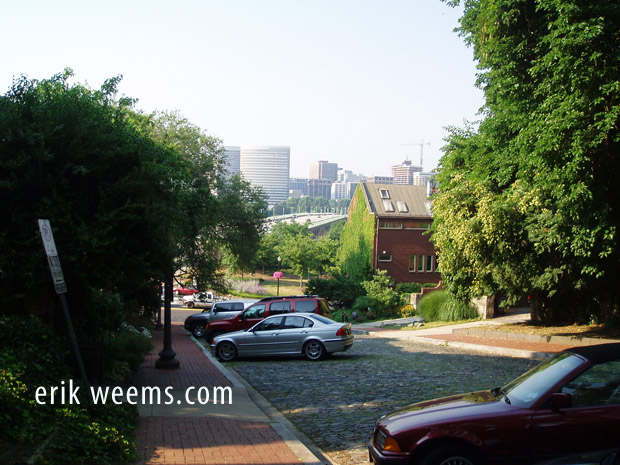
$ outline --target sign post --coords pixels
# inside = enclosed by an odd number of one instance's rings
[[[90,392],[90,385],[86,374],[74,329],[72,323],[65,296],[67,289],[62,270],[49,220],[43,219],[39,219],[38,221],[42,239],[56,292],[59,296],[65,319],[67,325],[73,353],[82,379],[87,392]]]

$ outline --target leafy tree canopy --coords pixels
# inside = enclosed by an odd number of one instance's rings
[[[0,204],[7,217],[0,233],[0,264],[4,278],[0,285],[0,300],[3,312],[10,308],[46,308],[50,303],[51,281],[38,231],[37,218],[48,218],[51,222],[69,290],[70,308],[80,310],[77,322],[94,328],[94,292],[115,292],[143,307],[159,305],[156,289],[165,272],[178,264],[188,267],[204,286],[210,282],[219,266],[220,248],[225,246],[241,261],[246,260],[249,246],[258,242],[264,205],[261,195],[238,178],[228,179],[220,166],[221,143],[203,132],[176,113],[141,114],[133,110],[131,98],[115,98],[120,77],[107,80],[99,91],[70,83],[71,69],[48,80],[37,81],[22,77],[16,80],[6,95],[0,97]]]
[[[577,321],[618,317],[618,295],[614,288],[619,279],[620,263],[617,234],[620,218],[620,189],[616,174],[620,167],[618,117],[620,113],[620,56],[616,48],[620,40],[620,4],[603,0],[584,2],[572,0],[494,0],[465,2],[459,32],[472,47],[480,70],[478,84],[486,96],[479,127],[452,128],[437,177],[441,189],[434,202],[433,239],[439,250],[440,270],[451,292],[463,299],[475,295],[500,293],[506,295],[510,304],[528,295],[533,299],[533,317],[546,321]]]

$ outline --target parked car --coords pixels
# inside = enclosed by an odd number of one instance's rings
[[[185,319],[184,328],[192,333],[194,337],[199,338],[203,337],[205,332],[206,327],[210,321],[232,318],[238,314],[254,301],[242,300],[240,301],[220,301],[216,302],[209,308],[207,308],[201,312],[190,315]]]
[[[189,308],[211,308],[213,305],[216,299],[212,292],[199,292],[199,293],[188,295],[183,297],[183,303]]]
[[[199,292],[199,290],[192,286],[190,286],[186,288],[184,287],[177,287],[173,289],[173,293],[176,295],[188,295],[195,294]]]
[[[354,337],[349,323],[343,324],[317,314],[290,314],[269,316],[247,330],[239,331],[218,336],[213,341],[211,348],[212,353],[219,359],[223,361],[231,361],[238,357],[271,356],[275,355],[302,356],[311,361],[317,361],[334,352],[348,350],[353,344]]]
[[[601,451],[590,452],[582,454],[565,457],[558,459],[547,461],[537,464],[538,465],[620,465],[620,449],[609,449]]]
[[[320,314],[329,317],[329,308],[325,300],[319,297],[307,295],[293,296],[270,297],[264,298],[250,306],[241,313],[232,318],[210,322],[207,327],[205,333],[206,340],[210,342],[218,335],[226,333],[248,329],[268,316],[293,312]]]
[[[528,465],[544,460],[601,449],[617,447],[620,436],[620,343],[614,343],[568,349],[554,356],[503,387],[417,403],[391,413],[377,421],[369,446],[370,457],[376,464],[465,465]]]

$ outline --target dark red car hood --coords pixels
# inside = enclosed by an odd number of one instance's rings
[[[480,391],[437,399],[414,404],[393,412],[379,420],[378,425],[388,430],[392,436],[418,427],[431,427],[447,423],[454,425],[460,421],[471,421],[477,418],[489,418],[514,409],[502,399],[498,399],[489,389],[488,391]]]

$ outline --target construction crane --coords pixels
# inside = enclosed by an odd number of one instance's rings
[[[403,146],[418,145],[420,146],[420,167],[423,167],[423,151],[424,145],[431,145],[430,142],[426,142],[426,144],[423,139],[420,143],[414,143],[402,144]]]

